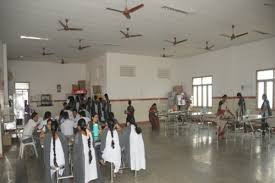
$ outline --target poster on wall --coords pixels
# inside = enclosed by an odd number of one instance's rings
[[[52,96],[49,94],[42,94],[41,97],[41,106],[52,106]]]
[[[59,83],[57,86],[57,93],[60,93],[61,91],[61,85]]]

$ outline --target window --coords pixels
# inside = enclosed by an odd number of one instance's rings
[[[193,78],[193,105],[197,107],[212,107],[212,76],[207,76],[205,77],[199,77]]]
[[[267,99],[268,99],[270,103],[270,107],[273,108],[274,100],[274,89],[275,73],[275,69],[268,69],[270,70],[265,70],[257,71],[257,107],[260,108],[261,108],[262,102],[262,95],[265,93],[267,95]]]
[[[123,77],[136,77],[136,67],[134,66],[120,66],[120,76]]]

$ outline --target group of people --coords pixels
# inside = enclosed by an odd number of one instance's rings
[[[45,169],[45,178],[47,183],[51,183],[55,182],[55,172],[61,176],[67,176],[73,172],[70,172],[69,147],[69,140],[73,139],[73,150],[71,154],[73,165],[74,182],[79,183],[88,183],[92,181],[99,182],[104,182],[104,177],[101,173],[100,166],[104,166],[106,162],[114,164],[114,173],[118,173],[122,165],[127,167],[134,171],[138,171],[146,168],[145,151],[141,128],[136,124],[134,117],[134,109],[133,107],[126,111],[127,114],[126,127],[122,128],[115,118],[113,113],[109,111],[105,112],[104,121],[100,121],[99,108],[92,110],[92,101],[90,109],[84,108],[83,103],[79,109],[73,108],[73,103],[71,98],[61,111],[58,119],[53,119],[51,112],[45,112],[43,120],[38,122],[39,118],[37,112],[32,113],[31,118],[25,126],[23,132],[23,141],[26,142],[32,140],[31,135],[38,129],[42,130],[40,136],[43,141],[43,154]]]
[[[242,120],[242,119],[246,114],[247,112],[245,100],[241,93],[237,93],[238,100],[238,104],[236,112],[236,115],[233,114],[228,107],[227,102],[227,95],[223,95],[221,100],[218,105],[218,109],[216,114],[217,116],[218,122],[217,120],[218,129],[217,133],[219,138],[224,139],[225,127],[230,118],[236,118],[239,120],[237,121]],[[262,117],[262,126],[261,124],[262,135],[264,136],[269,127],[267,121],[267,117],[272,116],[272,113],[268,99],[266,94],[263,94],[262,97],[263,102],[261,106],[261,110],[260,113]],[[247,127],[244,123],[244,130],[246,133]]]
[[[74,111],[78,112],[81,111],[85,111],[87,117],[91,118],[91,115],[97,114],[101,123],[107,121],[109,116],[108,116],[111,111],[111,105],[108,94],[107,93],[103,95],[105,96],[103,97],[98,97],[96,94],[93,98],[89,97],[87,99],[83,96],[80,95],[80,96],[73,97],[73,96],[68,97],[67,102],[64,102],[63,107],[64,105],[64,110]],[[62,115],[61,113],[60,116]]]

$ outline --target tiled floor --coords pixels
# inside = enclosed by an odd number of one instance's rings
[[[126,183],[194,183],[275,183],[275,137],[269,141],[268,139],[244,137],[232,134],[226,139],[218,143],[213,131],[201,130],[200,132],[194,130],[188,131],[183,131],[178,137],[171,134],[165,136],[163,130],[159,134],[151,132],[148,126],[144,128],[144,138],[146,147],[147,159],[147,170],[140,172],[136,178],[128,171],[126,171],[115,179],[115,182]],[[21,183],[38,183],[42,182],[43,176],[43,171],[41,159],[38,160],[34,158],[26,157],[22,161],[17,160],[18,152],[18,147],[15,145],[9,149],[4,159],[0,160],[0,183],[7,183],[12,182]]]

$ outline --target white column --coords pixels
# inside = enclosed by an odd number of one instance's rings
[[[7,45],[5,44],[3,44],[3,70],[4,78],[3,76],[4,80],[4,104],[5,108],[6,108],[10,107],[7,105],[9,105],[8,101],[9,99],[8,92],[8,70],[7,66],[8,68],[7,63]]]
[[[0,93],[0,102],[1,106],[0,111],[0,158],[4,157],[3,156],[2,138],[2,113],[4,108],[4,104],[3,99],[4,99],[3,94],[4,92],[1,88]],[[2,55],[3,51],[2,42],[0,39],[0,69],[2,70],[0,78],[0,84],[2,84],[3,78],[3,53]]]

